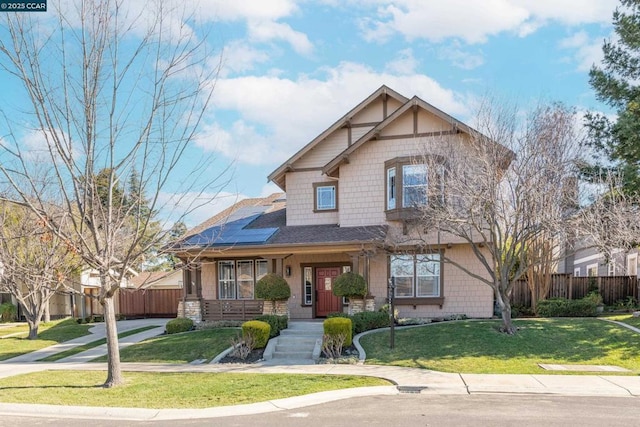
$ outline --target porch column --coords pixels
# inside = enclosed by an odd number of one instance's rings
[[[359,274],[362,274],[360,270],[360,253],[352,253],[350,254],[349,255],[351,260],[352,266],[352,272]]]

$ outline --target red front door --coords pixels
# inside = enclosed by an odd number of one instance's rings
[[[315,287],[316,293],[316,317],[326,317],[328,313],[342,311],[342,303],[341,299],[333,294],[333,283],[336,277],[341,274],[341,267],[318,267],[316,270],[316,283]]]

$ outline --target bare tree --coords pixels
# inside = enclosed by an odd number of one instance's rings
[[[491,287],[502,318],[502,331],[509,334],[516,333],[511,318],[510,298],[516,281],[537,266],[550,262],[528,252],[535,244],[549,245],[550,239],[563,236],[566,231],[568,194],[566,187],[569,178],[575,175],[576,136],[574,129],[574,113],[562,105],[542,106],[531,112],[522,127],[519,110],[487,102],[480,109],[476,131],[472,130],[469,138],[462,133],[439,143],[438,155],[433,154],[433,145],[423,157],[427,167],[429,183],[443,183],[430,186],[429,202],[420,208],[422,215],[418,228],[431,235],[438,234],[441,243],[448,240],[469,243],[476,258],[483,267],[482,272],[448,257],[445,250],[443,261],[454,265],[469,275]]]
[[[73,248],[69,246],[31,211],[21,206],[4,202],[0,207],[0,262],[1,268],[0,289],[13,295],[21,306],[29,327],[28,339],[36,339],[39,326],[53,296],[57,293],[69,294],[74,292],[73,284],[80,267],[79,259]],[[60,217],[58,224],[65,227],[66,221]]]
[[[0,65],[24,90],[28,104],[23,111],[4,111],[8,126],[0,152],[0,168],[8,184],[5,196],[27,207],[78,254],[85,266],[99,272],[101,287],[98,300],[104,309],[108,349],[108,375],[104,387],[122,384],[122,378],[113,298],[127,272],[139,263],[149,248],[156,247],[168,230],[155,227],[154,214],[164,207],[165,193],[188,194],[208,192],[224,172],[210,170],[211,159],[190,156],[188,151],[210,102],[219,62],[211,63],[206,41],[186,22],[194,22],[184,12],[184,6],[171,1],[147,1],[143,6],[119,0],[75,0],[50,4],[46,19],[34,14],[7,14],[0,39]],[[47,176],[33,175],[34,157],[51,165]],[[173,197],[174,210],[185,214],[192,206],[186,200]],[[68,216],[70,227],[60,227],[58,214],[61,208]],[[123,183],[134,181],[137,188],[132,192],[122,191]],[[38,143],[23,144],[29,129]]]

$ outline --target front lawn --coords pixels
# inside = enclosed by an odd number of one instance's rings
[[[605,319],[617,321],[633,326],[637,328],[640,328],[640,317],[634,317],[630,314],[618,314],[616,315],[608,315],[601,317]]]
[[[106,377],[106,373],[101,371],[45,371],[0,379],[0,401],[8,403],[31,403],[61,405],[154,408],[201,408],[253,403],[325,391],[359,387],[392,385],[385,380],[369,377],[324,375],[211,373],[158,373],[124,372],[126,383],[122,386],[107,389],[100,387]]]
[[[4,338],[0,342],[0,360],[5,360],[63,342],[89,334],[88,329],[94,325],[79,324],[73,319],[67,319],[40,324],[37,340],[29,340],[21,336]],[[15,328],[10,328],[15,332],[20,332],[24,329],[26,337],[28,330],[28,326],[26,325]],[[6,330],[7,329],[3,329],[3,334]]]
[[[360,340],[366,352],[368,364],[375,364],[414,367],[447,372],[473,373],[534,374],[556,373],[567,374],[573,373],[566,371],[545,371],[537,363],[563,364],[614,365],[629,369],[636,375],[640,373],[640,335],[620,326],[595,319],[581,318],[577,319],[526,319],[513,321],[519,330],[515,336],[509,336],[498,332],[499,321],[479,321],[447,322],[416,328],[397,330],[395,336],[395,350],[389,350],[389,330],[367,335]]]
[[[155,337],[127,347],[120,352],[121,361],[126,362],[178,363],[187,363],[199,359],[209,361],[226,349],[231,346],[231,339],[240,333],[240,329],[234,328],[217,328]],[[106,356],[93,360],[93,362],[106,362]]]

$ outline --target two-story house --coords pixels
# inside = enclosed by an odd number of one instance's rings
[[[378,308],[386,302],[389,277],[395,277],[395,302],[401,317],[437,317],[455,314],[486,318],[493,315],[493,293],[489,287],[448,263],[443,263],[443,254],[481,275],[487,273],[474,256],[470,244],[430,233],[430,240],[397,239],[393,236],[407,236],[415,225],[416,206],[429,202],[430,186],[447,184],[428,182],[424,155],[438,145],[434,142],[453,135],[462,145],[472,130],[468,126],[417,97],[408,98],[383,85],[296,153],[269,175],[268,179],[280,187],[286,194],[275,194],[265,198],[243,200],[190,231],[173,249],[189,268],[184,272],[186,314],[199,320],[207,300],[250,301],[254,299],[254,287],[257,280],[269,271],[281,274],[289,283],[293,293],[288,305],[291,319],[321,318],[332,312],[343,310],[343,301],[332,293],[333,280],[344,271],[355,271],[363,275]]]

